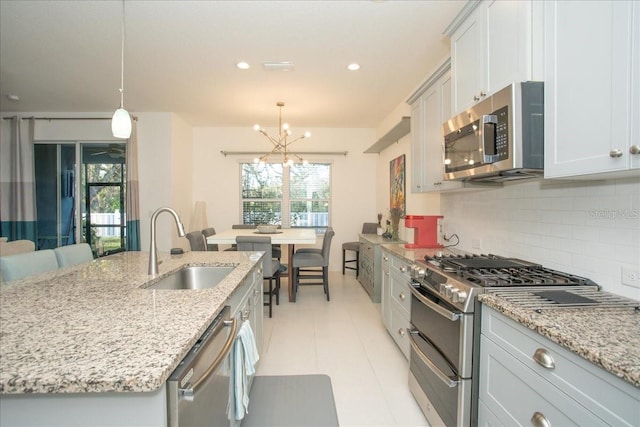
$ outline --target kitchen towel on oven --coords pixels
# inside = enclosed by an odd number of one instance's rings
[[[248,321],[244,321],[238,333],[235,344],[234,353],[234,360],[233,377],[235,404],[234,412],[236,420],[241,420],[247,412],[249,403],[249,393],[247,381],[247,375],[251,375],[255,374],[255,365],[259,359],[255,337]]]

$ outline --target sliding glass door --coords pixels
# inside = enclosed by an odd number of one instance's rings
[[[68,143],[37,143],[34,147],[34,155],[36,182],[36,203],[37,215],[38,249],[47,249],[82,242],[89,243],[95,255],[99,256],[125,250],[126,235],[125,198],[126,185],[125,143],[100,143],[70,142]]]

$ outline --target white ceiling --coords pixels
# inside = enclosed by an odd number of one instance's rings
[[[449,43],[442,31],[464,5],[466,1],[393,1],[174,1],[126,0],[125,107],[131,112],[176,112],[192,125],[250,126],[257,122],[269,127],[277,123],[277,101],[284,101],[283,117],[295,127],[374,127],[410,95],[435,67],[447,56]],[[5,112],[112,112],[119,104],[120,70],[121,1],[0,0],[0,111]],[[296,69],[290,72],[266,72],[261,64],[268,61],[292,61]],[[235,64],[243,59],[253,66],[244,72],[236,68]],[[349,73],[345,66],[352,62],[361,63],[361,70]],[[8,100],[7,95],[19,95],[19,102]]]

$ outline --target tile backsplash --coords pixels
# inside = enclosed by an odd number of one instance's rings
[[[454,193],[443,193],[440,200],[445,235],[457,234],[460,239],[459,248],[476,253],[491,253],[538,262],[546,267],[590,278],[608,291],[640,300],[640,191],[640,177],[626,179],[595,181],[551,181],[539,180],[507,184],[502,188]],[[623,268],[625,273],[625,279],[623,284]]]

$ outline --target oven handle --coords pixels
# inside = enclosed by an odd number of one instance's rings
[[[428,299],[423,296],[414,286],[409,286],[410,290],[413,295],[422,303],[448,320],[452,321],[456,321],[460,319],[461,314],[449,311],[434,303]]]
[[[422,362],[426,364],[435,375],[446,385],[450,388],[454,388],[459,385],[460,381],[456,380],[453,380],[442,372],[422,351],[417,344],[413,336],[419,334],[418,330],[409,329],[408,327],[407,332],[409,333],[410,341],[411,346],[416,353],[420,358]]]

